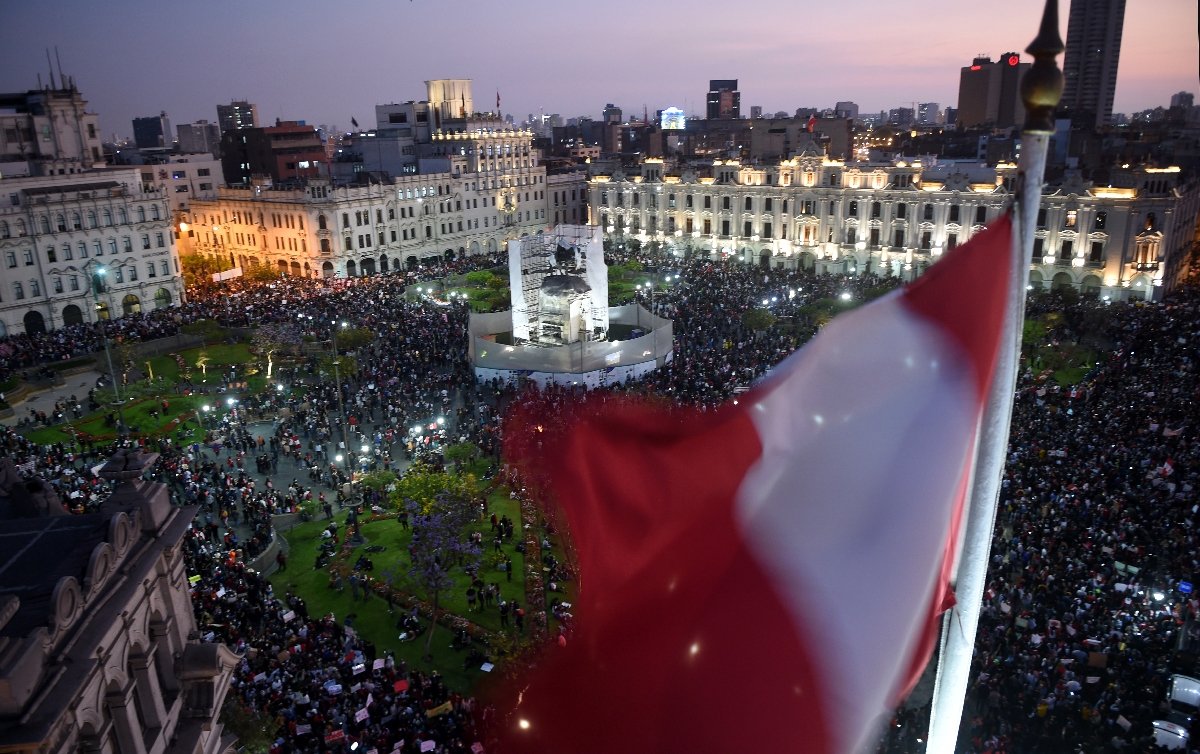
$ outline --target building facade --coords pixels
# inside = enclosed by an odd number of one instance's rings
[[[136,313],[180,304],[183,291],[168,200],[161,187],[143,184],[140,168],[119,168],[62,176],[31,177],[6,180],[8,199],[0,204],[0,334],[37,333],[67,325]]]
[[[217,123],[221,134],[242,128],[255,128],[259,126],[257,108],[255,104],[245,101],[238,101],[234,100],[228,105],[216,105]]]
[[[741,119],[740,102],[740,92],[738,88],[738,80],[710,80],[708,92],[706,98],[706,118],[711,119]]]
[[[350,277],[370,275],[411,267],[426,259],[454,259],[463,255],[498,252],[508,240],[530,235],[551,225],[551,185],[528,130],[466,128],[456,131],[434,131],[420,172],[351,184],[336,184],[324,179],[309,179],[303,187],[279,188],[264,185],[222,188],[215,200],[196,200],[182,219],[189,227],[180,239],[185,253],[205,254],[243,270],[262,265],[286,275],[310,277]],[[578,170],[552,182],[558,210],[569,218],[572,209],[582,214],[587,177]]]
[[[61,90],[51,87],[22,92],[0,94],[0,176],[7,178],[32,175],[64,175],[105,166],[97,115],[87,111],[87,104],[69,78]]]
[[[960,69],[960,81],[958,103],[955,113],[956,121],[947,118],[945,122],[956,122],[963,128],[987,126],[998,128],[1018,126],[1024,121],[1024,107],[1018,91],[1019,81],[1032,64],[1023,61],[1017,52],[1005,52],[997,62],[986,56],[975,58],[971,65]]]
[[[1111,122],[1124,20],[1125,0],[1071,0],[1063,65],[1064,88],[1060,106],[1070,112],[1077,126],[1090,129],[1103,127]]]
[[[141,472],[153,459],[133,450],[109,461],[99,474],[119,484],[98,512],[69,515],[49,486],[39,480],[21,480],[10,458],[0,463],[0,609],[0,750],[17,754],[219,754],[233,751],[233,737],[223,734],[218,717],[235,667],[242,659],[222,645],[198,643],[182,545],[196,509],[172,506],[165,484],[141,481]]]
[[[219,157],[221,136],[218,125],[204,120],[200,120],[194,123],[176,125],[176,142],[178,151],[186,153],[199,153],[206,152]]]
[[[667,170],[662,160],[645,160],[633,174],[618,169],[589,179],[589,222],[602,226],[611,238],[630,238],[662,244],[679,254],[698,253],[768,265],[800,266],[821,272],[868,273],[915,278],[946,250],[965,242],[1008,208],[1017,166],[1003,163],[995,168],[950,164],[926,168],[919,162],[863,163],[835,161],[810,151],[768,166],[745,166],[736,161],[715,161],[709,166]],[[1200,208],[1200,190],[1195,183],[1182,185],[1178,168],[1133,170],[1125,187],[1096,187],[1074,178],[1046,188],[1038,221],[1030,284],[1040,288],[1072,287],[1084,293],[1119,299],[1157,299],[1175,280],[1169,272],[1191,245]]]

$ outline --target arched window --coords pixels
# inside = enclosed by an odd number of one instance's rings
[[[151,216],[153,220],[160,220],[160,211],[159,206],[156,204],[151,206]]]
[[[318,226],[319,230],[327,230],[327,220],[325,214],[320,214],[318,217]]]
[[[72,230],[78,230],[82,229],[82,222],[80,213],[76,211],[77,212],[72,212]]]
[[[97,228],[97,216],[95,210],[89,210],[87,215],[88,219],[88,228]]]
[[[103,222],[105,227],[109,227],[113,224],[112,221],[113,218],[111,209],[105,208],[103,211]]]
[[[146,218],[144,206],[139,205],[136,209],[138,222],[145,222]]]

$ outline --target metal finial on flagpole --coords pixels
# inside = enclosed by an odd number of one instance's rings
[[[1065,48],[1059,33],[1057,0],[1047,0],[1038,34],[1025,50],[1035,61],[1020,82],[1020,92],[1026,111],[1026,117],[1023,132],[1054,132],[1054,113],[1060,101],[1064,86],[1064,77],[1056,62],[1056,58]]]
[[[980,423],[974,466],[954,582],[958,604],[944,619],[931,710],[927,754],[951,754],[956,750],[988,568],[1018,372],[1025,298],[1037,216],[1050,137],[1054,130],[1055,111],[1063,89],[1063,77],[1054,59],[1064,48],[1058,30],[1057,0],[1046,0],[1038,35],[1026,50],[1035,60],[1021,81],[1020,91],[1027,113],[1021,137],[1021,153],[1008,296],[996,368]]]

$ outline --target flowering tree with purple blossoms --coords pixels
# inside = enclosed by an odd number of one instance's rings
[[[443,492],[435,497],[433,504],[425,506],[411,499],[405,501],[412,533],[409,549],[411,560],[410,576],[425,590],[433,605],[433,615],[426,641],[425,660],[431,659],[432,639],[439,611],[439,598],[442,591],[453,586],[455,568],[471,574],[479,567],[481,548],[469,540],[468,528],[475,519],[474,506],[469,498]]]

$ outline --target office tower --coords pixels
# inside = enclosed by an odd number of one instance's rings
[[[1193,106],[1194,102],[1194,96],[1191,92],[1181,91],[1171,96],[1170,101],[1170,107],[1180,107],[1189,108]]]
[[[986,56],[976,57],[970,66],[961,68],[957,116],[958,124],[965,127],[989,126],[1002,128],[1020,125],[1025,115],[1019,93],[1019,81],[1031,64],[1023,62],[1017,52],[1005,52],[996,63]]]
[[[835,105],[835,116],[842,118],[858,119],[859,115],[859,107],[854,101],[838,101]]]
[[[181,124],[176,127],[177,137],[177,147],[180,152],[189,153],[198,153],[207,152],[219,156],[220,138],[220,131],[218,125],[204,120],[200,120],[194,123]]]
[[[1098,128],[1107,125],[1111,119],[1116,84],[1125,6],[1125,0],[1072,0],[1069,15],[1063,71],[1065,83],[1061,106],[1070,113],[1075,125],[1090,128]]]
[[[940,108],[938,103],[933,102],[931,103],[920,103],[917,108],[917,123],[921,125],[935,125],[940,122]]]
[[[730,118],[740,118],[740,93],[738,89],[738,80],[710,80],[709,90],[707,96],[707,108],[706,115],[707,119]]]
[[[243,128],[254,128],[259,126],[256,105],[245,101],[233,101],[228,105],[217,105],[217,123],[222,134],[231,131]]]
[[[170,147],[173,142],[171,126],[167,115],[164,110],[159,116],[151,116],[135,118],[132,122],[135,143],[139,149]]]
[[[611,103],[607,103],[602,112],[602,121],[607,124],[618,124],[622,122],[623,116],[623,110]]]

